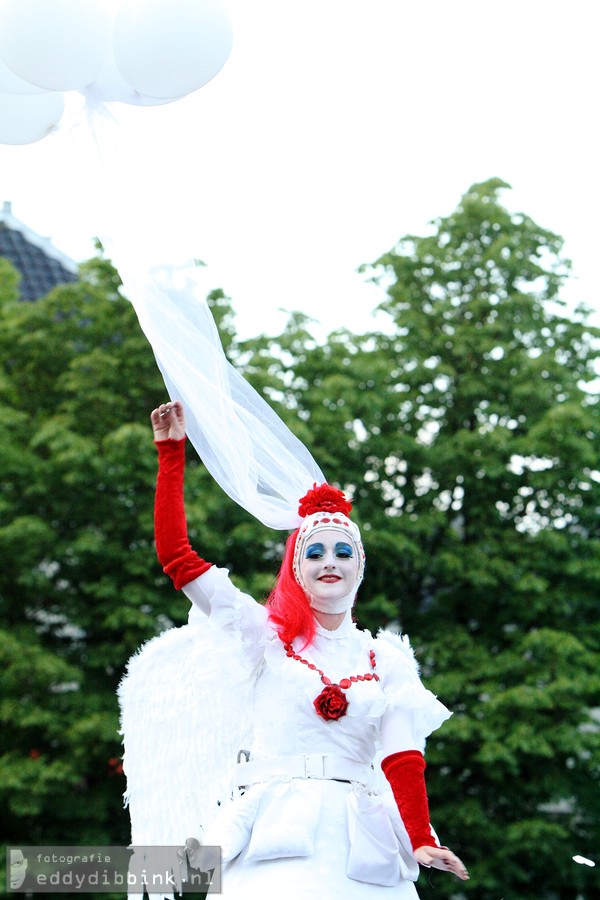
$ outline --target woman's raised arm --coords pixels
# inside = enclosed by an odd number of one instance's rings
[[[211,564],[202,559],[192,548],[188,539],[184,500],[185,440],[185,418],[182,404],[177,401],[161,405],[150,414],[159,461],[154,508],[154,524],[156,551],[164,572],[171,578],[176,589],[181,589],[209,569]]]

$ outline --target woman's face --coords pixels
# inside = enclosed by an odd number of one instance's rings
[[[332,603],[351,594],[355,590],[358,572],[358,561],[353,543],[345,533],[335,529],[326,529],[317,533],[314,538],[307,541],[300,563],[300,571],[305,591],[317,601]]]

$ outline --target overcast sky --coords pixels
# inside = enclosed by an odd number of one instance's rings
[[[470,184],[497,175],[513,185],[504,202],[563,236],[577,276],[567,296],[600,309],[596,280],[599,139],[597,123],[599,68],[594,5],[586,0],[418,0],[228,0],[234,31],[234,49],[222,72],[207,86],[179,102],[146,109],[111,104],[119,124],[111,129],[112,149],[101,146],[102,164],[88,137],[88,124],[72,126],[80,95],[72,95],[64,127],[43,141],[23,147],[0,146],[0,200],[12,200],[14,215],[78,260],[92,254],[92,238],[108,225],[91,184],[105,197],[102,166],[116,189],[114,205],[139,211],[141,221],[161,240],[177,241],[206,263],[206,288],[221,286],[231,295],[242,335],[276,330],[284,321],[277,308],[300,309],[319,320],[324,331],[342,325],[358,330],[369,327],[370,314],[380,295],[355,272],[359,265],[376,259],[406,233],[424,233],[431,218],[450,213]]]

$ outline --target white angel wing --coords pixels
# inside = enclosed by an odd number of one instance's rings
[[[124,768],[127,780],[125,799],[131,818],[132,846],[183,846],[188,838],[198,838],[202,843],[202,834],[229,797],[231,772],[240,749],[249,746],[256,671],[250,673],[238,636],[213,630],[208,619],[199,624],[172,629],[149,641],[132,658],[118,691],[121,708],[121,729],[124,741]]]

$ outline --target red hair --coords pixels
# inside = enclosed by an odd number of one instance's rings
[[[298,529],[288,537],[281,566],[276,583],[267,600],[267,607],[269,611],[269,618],[274,624],[280,638],[284,643],[291,642],[298,636],[302,636],[305,641],[304,647],[311,644],[315,636],[315,617],[305,592],[296,579],[293,572],[293,560],[296,540],[298,535]]]

